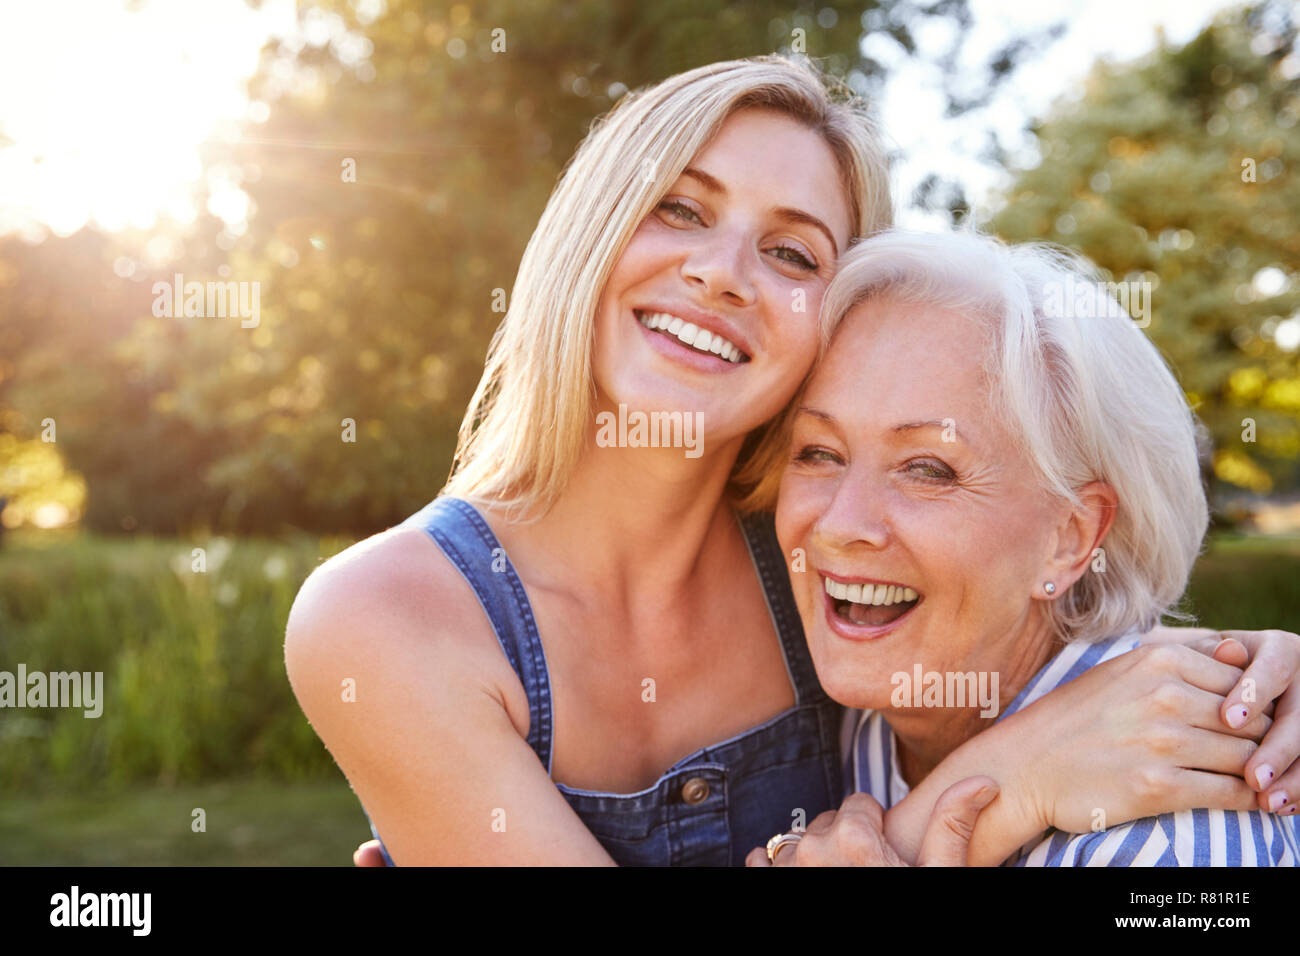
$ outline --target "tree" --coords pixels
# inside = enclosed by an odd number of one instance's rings
[[[320,0],[299,6],[302,36],[268,44],[250,92],[264,110],[231,142],[213,143],[205,159],[209,176],[239,186],[252,200],[246,221],[236,212],[202,217],[173,260],[146,269],[138,249],[150,236],[81,234],[30,248],[17,239],[1,240],[0,281],[0,308],[18,359],[0,371],[0,426],[28,440],[47,414],[60,420],[59,447],[89,485],[86,522],[94,528],[176,532],[199,522],[233,530],[300,528],[366,532],[394,523],[432,497],[447,476],[459,421],[479,374],[523,250],[560,171],[591,123],[627,90],[707,62],[782,50],[809,55],[868,96],[885,72],[859,49],[863,31],[882,31],[910,53],[914,29],[931,17],[971,24],[965,0],[940,0],[922,8],[904,0],[767,0],[739,5],[721,0],[665,0],[647,5],[586,0],[485,0],[471,4],[423,0]],[[258,289],[257,321],[155,314],[153,288],[179,272],[187,282],[236,282]],[[1012,43],[987,65],[988,85],[1002,82],[1025,46]],[[980,103],[964,86],[955,113]]]
[[[1292,9],[1283,2],[1225,12],[1183,48],[1164,44],[1137,64],[1098,64],[1078,101],[1062,103],[1035,128],[1042,161],[1018,173],[990,227],[1010,241],[1049,239],[1082,251],[1115,280],[1150,281],[1154,306],[1147,332],[1177,370],[1189,400],[1214,437],[1213,474],[1221,484],[1261,492],[1300,484],[1296,460],[1300,452],[1300,273],[1300,179],[1284,160],[1300,153],[1300,58]]]

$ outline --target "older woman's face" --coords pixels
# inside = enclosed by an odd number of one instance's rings
[[[830,696],[850,706],[880,708],[889,705],[891,675],[922,665],[923,672],[1005,671],[1028,633],[1041,633],[1042,605],[1033,599],[1044,564],[1054,551],[1062,506],[1041,490],[1032,468],[991,411],[989,387],[980,368],[986,351],[987,322],[951,311],[879,298],[857,307],[844,319],[800,406],[777,510],[777,530],[787,557],[804,548],[807,570],[792,572],[793,586],[818,675]],[[834,591],[846,585],[853,600],[836,599],[827,592],[828,579]],[[886,603],[868,604],[883,588]]]
[[[608,279],[596,316],[594,378],[604,400],[642,410],[701,411],[711,435],[738,438],[774,416],[787,404],[815,360],[817,348],[817,316],[822,296],[850,235],[850,209],[835,156],[822,136],[784,114],[749,108],[733,114],[636,230]]]

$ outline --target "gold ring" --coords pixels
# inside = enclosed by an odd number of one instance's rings
[[[776,835],[769,839],[766,846],[766,850],[768,858],[771,863],[775,864],[776,860],[776,856],[780,848],[789,844],[797,844],[802,838],[802,834],[786,832]]]

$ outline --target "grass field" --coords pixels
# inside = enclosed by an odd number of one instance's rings
[[[20,660],[31,670],[103,670],[105,713],[95,721],[69,710],[0,711],[0,864],[350,865],[351,851],[369,832],[355,797],[302,716],[286,684],[282,658],[283,626],[294,594],[311,567],[348,544],[344,541],[197,541],[46,536],[11,536],[0,551],[0,669],[13,671]],[[1300,538],[1218,537],[1200,558],[1189,593],[1189,606],[1206,626],[1300,630]],[[195,807],[206,813],[206,832],[191,831]],[[205,568],[196,572],[193,547],[204,547]]]
[[[1279,628],[1300,633],[1300,537],[1277,538],[1220,536],[1213,539],[1210,546],[1197,563],[1189,589],[1190,605],[1202,625],[1222,629],[1232,628],[1241,629]]]
[[[340,775],[338,781],[312,784],[265,781],[222,781],[203,785],[141,787],[118,791],[7,795],[0,802],[0,865],[285,865],[306,866],[351,865],[351,853],[359,841],[369,837],[366,821],[356,798]],[[192,831],[195,808],[203,809],[205,832]]]

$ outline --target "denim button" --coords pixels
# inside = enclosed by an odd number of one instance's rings
[[[684,802],[692,805],[700,803],[708,797],[710,790],[708,782],[704,778],[696,777],[687,781],[682,788],[681,795]]]

